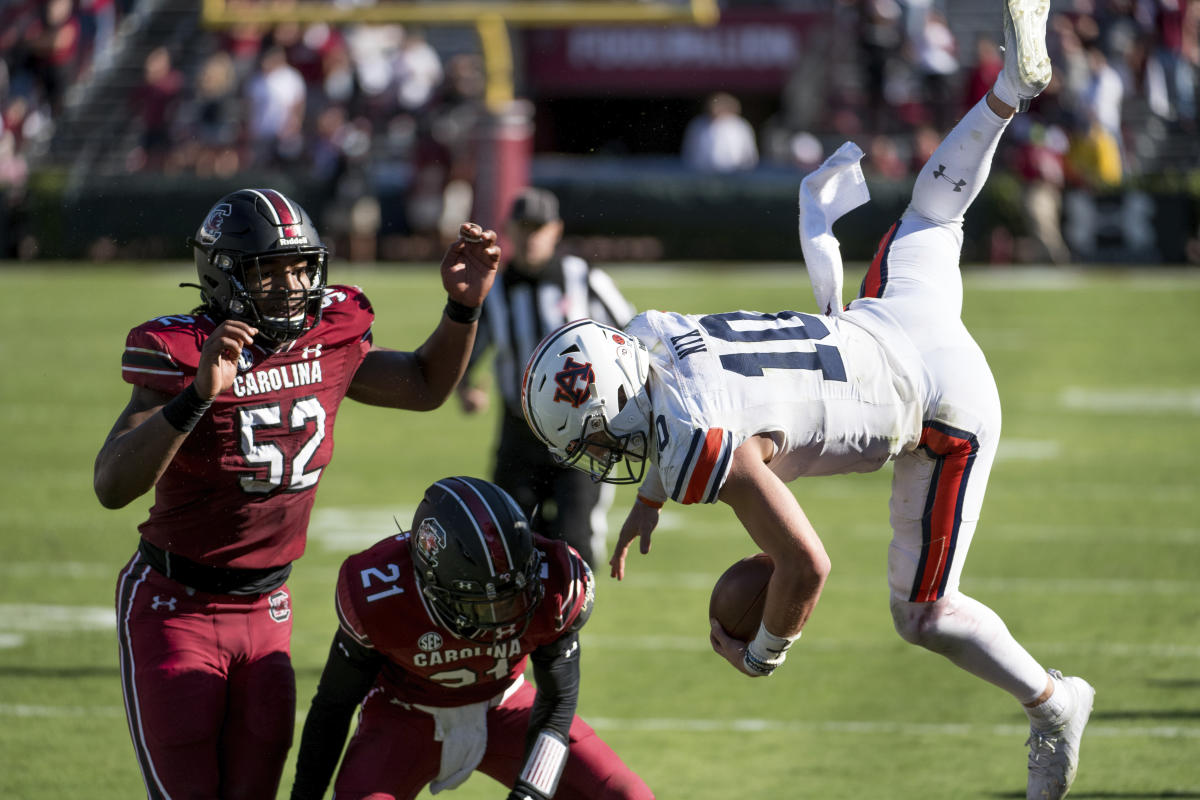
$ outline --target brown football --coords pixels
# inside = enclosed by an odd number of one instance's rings
[[[732,637],[749,642],[756,634],[762,618],[768,584],[774,568],[770,556],[765,553],[758,553],[735,562],[717,580],[712,591],[709,608],[710,618],[715,618]]]

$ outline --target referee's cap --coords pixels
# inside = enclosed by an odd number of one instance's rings
[[[510,216],[510,220],[517,223],[523,223],[541,226],[559,220],[559,206],[557,197],[550,191],[534,187],[529,187],[522,190],[515,199],[512,205]]]

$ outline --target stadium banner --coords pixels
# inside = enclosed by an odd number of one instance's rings
[[[577,96],[581,94],[618,92],[633,95],[672,93],[691,94],[717,87],[729,91],[778,91],[804,59],[827,48],[831,14],[732,9],[724,11],[715,26],[588,26],[526,30],[522,33],[526,88],[534,97]]]

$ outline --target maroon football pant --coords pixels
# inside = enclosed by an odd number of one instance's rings
[[[261,800],[275,797],[293,732],[295,707],[295,679],[290,659],[291,610],[286,586],[267,595],[239,596],[194,593],[150,568],[137,553],[117,580],[116,606],[124,700],[132,739],[150,800]]]
[[[348,747],[334,787],[337,800],[411,800],[438,775],[442,745],[434,740],[434,719],[424,712],[392,704],[386,692],[375,692],[368,697],[359,726]],[[569,757],[555,795],[556,800],[654,800],[652,791],[578,715],[571,726]],[[527,726],[536,689],[526,682],[511,698],[487,713],[488,737],[486,753],[477,769],[511,788],[523,765]]]

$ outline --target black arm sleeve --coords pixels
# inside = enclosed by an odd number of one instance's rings
[[[379,653],[355,641],[340,628],[335,636],[304,726],[297,758],[296,773],[291,793],[291,800],[320,800],[324,795],[340,759],[351,720],[355,710],[372,686],[385,658]]]
[[[531,657],[537,690],[532,709],[527,733],[525,753],[527,757],[539,733],[545,729],[553,730],[563,742],[569,742],[569,729],[574,718],[578,700],[580,683],[579,641],[577,632],[573,630],[556,641],[535,650]]]

